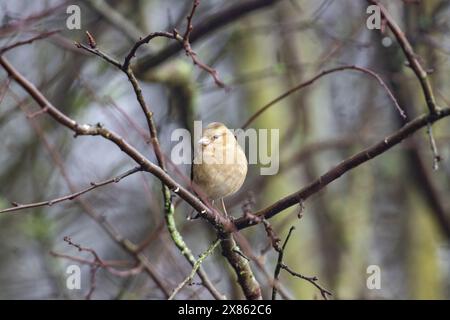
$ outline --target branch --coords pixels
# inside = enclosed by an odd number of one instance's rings
[[[153,39],[159,37],[165,37],[171,39],[176,39],[176,37],[175,33],[163,32],[154,32],[143,38],[142,38],[137,42],[134,45],[127,55],[122,66],[122,68],[124,71],[128,70],[131,61],[135,56],[137,51],[142,45],[147,44]]]
[[[193,30],[192,20],[195,13],[200,3],[200,0],[194,0],[193,3],[192,8],[187,18],[187,26],[185,32],[182,37],[175,28],[172,33],[168,32],[155,32],[150,34],[144,38],[135,43],[135,44],[127,55],[122,66],[122,70],[126,72],[127,74],[132,73],[131,69],[129,68],[131,60],[135,55],[139,47],[150,42],[153,39],[157,37],[163,37],[175,40],[182,44],[182,48],[183,47],[187,56],[191,57],[192,62],[200,68],[210,74],[213,78],[216,85],[222,88],[225,88],[225,84],[219,79],[217,71],[213,68],[207,65],[199,60],[196,54],[193,50],[190,43],[190,36]]]
[[[90,269],[91,274],[90,283],[90,287],[89,292],[85,295],[86,300],[90,300],[94,291],[96,287],[96,274],[99,268],[104,267],[103,261],[100,259],[95,250],[88,248],[83,247],[80,245],[73,242],[72,241],[70,237],[65,236],[63,240],[69,244],[70,245],[78,249],[79,252],[83,251],[91,253],[93,255],[95,264],[91,264]]]
[[[396,38],[402,49],[408,61],[410,66],[414,72],[420,83],[425,97],[428,108],[431,114],[435,114],[439,108],[437,107],[435,98],[426,70],[422,66],[417,57],[418,57],[405,35],[393,18],[382,4],[379,3],[378,0],[367,0],[368,2],[378,6],[383,16],[386,20],[388,26]]]
[[[4,57],[0,56],[0,64],[17,83],[35,100],[42,109],[47,107],[47,114],[62,125],[68,128],[75,133],[75,136],[87,135],[100,136],[112,142],[142,167],[144,171],[151,173],[161,181],[171,190],[192,206],[199,214],[203,218],[207,220],[217,229],[221,231],[231,232],[235,229],[233,223],[228,219],[222,216],[216,209],[208,207],[199,199],[185,188],[179,184],[161,168],[150,161],[136,149],[127,142],[120,136],[114,132],[109,130],[100,124],[94,125],[85,124],[81,125],[60,111],[47,100],[41,92],[12,66]]]
[[[395,97],[391,91],[380,76],[375,72],[367,68],[351,65],[336,67],[321,72],[312,78],[308,80],[297,85],[276,98],[268,103],[259,110],[248,119],[241,127],[242,129],[246,129],[251,123],[263,113],[267,111],[271,107],[292,94],[297,91],[306,87],[312,84],[317,80],[326,75],[336,72],[347,70],[352,70],[361,72],[369,75],[375,78],[385,90],[390,98],[393,102],[397,110],[403,118],[406,118],[406,114],[399,105]]]
[[[73,242],[70,237],[65,236],[63,239],[66,242],[71,246],[75,247],[78,251],[83,252],[89,252],[93,256],[94,260],[92,261],[82,259],[65,255],[61,255],[53,252],[50,253],[54,256],[66,258],[89,265],[91,270],[91,278],[90,280],[91,286],[89,291],[86,295],[86,299],[90,300],[93,293],[96,287],[96,274],[99,268],[103,268],[107,270],[111,273],[118,276],[125,277],[138,274],[142,269],[143,265],[141,264],[134,268],[129,270],[117,270],[113,268],[106,262],[101,259],[94,249],[83,247],[79,244]]]
[[[240,1],[233,5],[216,13],[214,13],[197,23],[195,28],[191,33],[189,38],[191,44],[203,37],[232,22],[233,22],[252,12],[271,6],[282,0],[251,0],[249,1]],[[135,68],[138,76],[149,69],[161,64],[168,59],[184,49],[182,43],[172,43],[156,54],[144,57],[139,60]]]
[[[208,73],[212,76],[217,86],[222,87],[220,88],[225,88],[225,84],[219,79],[217,71],[214,68],[210,67],[198,59],[196,54],[193,50],[190,43],[190,36],[193,30],[192,20],[195,13],[200,3],[200,0],[194,0],[191,11],[187,18],[187,23],[186,30],[183,36],[181,41],[183,45],[186,55],[191,57],[193,63]],[[173,34],[177,35],[176,29]],[[175,37],[178,39],[180,37]]]
[[[254,213],[254,215],[268,219],[276,215],[282,211],[290,207],[298,204],[321,190],[329,184],[334,181],[347,172],[376,157],[390,149],[420,129],[443,118],[450,116],[450,108],[446,108],[441,110],[437,110],[435,114],[428,114],[422,115],[409,122],[397,131],[392,134],[381,141],[365,149],[340,163],[313,182],[302,189],[276,202],[270,206],[264,209]],[[236,219],[234,222],[237,229],[242,229],[251,226],[257,222],[247,217]]]
[[[242,253],[236,243],[234,239],[232,234],[221,234],[221,240],[222,254],[228,261],[233,268],[236,274],[238,282],[242,289],[247,300],[261,300],[262,298],[261,289],[252,272],[248,259]]]
[[[113,275],[120,277],[127,277],[131,276],[136,275],[142,272],[143,266],[141,263],[134,267],[126,270],[119,270],[114,267],[115,266],[125,265],[123,263],[128,261],[113,261],[101,260],[101,262],[94,259],[93,261],[77,257],[59,253],[52,251],[48,252],[54,257],[67,259],[78,263],[87,265],[92,266],[98,266],[102,267]]]
[[[166,287],[163,280],[158,274],[153,266],[144,255],[137,251],[137,248],[135,244],[120,234],[108,221],[103,215],[96,212],[89,203],[82,198],[77,198],[75,201],[79,204],[82,211],[99,224],[111,239],[121,246],[121,248],[139,262],[143,266],[144,270],[161,290],[166,297],[170,296],[170,292]],[[60,153],[52,147],[45,136],[41,127],[37,121],[33,121],[29,119],[33,128],[45,147],[48,151],[56,167],[60,172],[70,191],[71,192],[76,192],[76,189],[73,183],[69,177],[67,171],[63,165]],[[26,109],[21,104],[17,105],[27,114]],[[19,98],[11,91],[12,96],[19,102]],[[41,110],[46,109],[41,107]]]
[[[441,157],[439,154],[437,147],[436,142],[434,138],[431,124],[428,124],[427,129],[427,134],[429,138],[429,141],[431,149],[433,156],[433,170],[435,170],[435,171],[439,169],[439,162],[441,161]]]
[[[84,0],[85,3],[94,10],[119,31],[126,36],[129,40],[133,42],[141,36],[142,32],[130,21],[132,20],[126,18],[112,7],[105,1],[101,0]]]
[[[201,266],[201,261],[196,268],[198,260],[196,260],[190,249],[184,240],[181,234],[178,230],[176,225],[174,216],[175,212],[174,206],[171,200],[171,196],[170,192],[167,188],[163,188],[165,214],[165,218],[168,230],[172,240],[180,252],[186,259],[193,268],[193,271],[197,272],[204,285],[216,300],[224,300],[225,296],[218,291],[213,284]],[[175,292],[171,294],[172,298],[177,293]],[[181,286],[179,290],[177,291],[181,290]]]
[[[80,196],[93,190],[100,187],[113,183],[117,183],[124,178],[137,172],[142,171],[141,167],[135,167],[120,175],[110,179],[104,181],[98,182],[91,182],[91,186],[80,191],[61,197],[46,201],[39,202],[27,204],[21,204],[13,203],[14,206],[12,207],[0,210],[0,213],[11,212],[32,208],[40,207],[45,206],[51,206],[55,204],[69,200],[73,200]]]
[[[316,276],[310,277],[302,275],[291,270],[288,266],[284,264],[283,259],[285,249],[293,231],[296,229],[293,225],[290,229],[282,247],[278,249],[279,254],[276,267],[274,273],[274,283],[277,283],[281,269],[284,269],[292,275],[298,277],[307,281],[313,284],[317,288],[318,288],[323,298],[327,301],[327,295],[332,295],[332,293],[317,284],[318,279]],[[276,286],[273,286],[272,296],[272,300],[276,300],[277,289]]]
[[[172,300],[175,296],[186,284],[191,283],[194,277],[196,272],[198,272],[199,269],[204,260],[210,255],[211,255],[214,250],[220,242],[220,239],[217,239],[217,240],[213,242],[207,250],[201,254],[194,264],[191,272],[174,290],[168,299],[168,300]]]
[[[112,65],[120,69],[122,69],[122,64],[114,58],[100,51],[98,48],[94,47],[89,47],[81,43],[77,42],[75,42],[75,46],[80,49],[83,49],[91,53],[100,57]]]
[[[60,30],[53,30],[55,31],[51,31],[39,34],[33,37],[26,40],[19,41],[5,47],[0,48],[0,55],[1,55],[10,50],[23,45],[30,44],[35,41],[38,40],[46,38],[56,33],[60,32]]]
[[[296,277],[298,277],[309,282],[315,286],[320,292],[322,296],[325,300],[329,300],[328,299],[327,295],[332,295],[332,293],[317,284],[318,278],[314,276],[312,277],[305,276],[296,272],[291,270],[289,267],[284,264],[281,264],[281,268],[285,270],[292,275]]]
[[[282,246],[281,250],[279,250],[279,253],[276,267],[274,273],[274,285],[277,281],[278,283],[279,275],[283,261],[284,251],[293,231],[295,230],[295,226],[292,226],[289,230],[288,234]],[[277,288],[275,285],[273,287],[272,296],[272,300],[276,300]]]
[[[93,127],[89,125],[80,126],[74,121],[60,112],[30,83],[13,68],[5,59],[1,58],[0,63],[15,80],[24,87],[27,92],[33,92],[33,96],[43,110],[48,113],[61,123],[73,130],[78,135],[101,135],[105,138],[115,142],[122,150],[139,163],[139,162],[144,161],[150,166],[159,171],[167,178],[172,179],[166,173],[163,156],[160,147],[157,136],[156,127],[153,120],[153,115],[143,98],[142,91],[136,78],[130,68],[124,69],[118,61],[96,48],[95,39],[87,32],[90,47],[76,42],[77,47],[81,48],[100,57],[109,63],[122,70],[127,75],[129,80],[132,85],[138,101],[145,115],[150,133],[151,141],[159,166],[159,168],[149,161],[135,149],[126,143],[124,139],[100,125]],[[229,224],[228,230],[233,226],[231,222],[222,217],[219,213],[212,211],[207,207],[198,199],[194,200],[203,207],[200,211],[201,215],[211,213],[210,221],[221,231],[224,225],[219,225],[220,220],[225,221]],[[199,268],[198,273],[205,286],[216,299],[223,299],[223,295],[219,293],[203,270]],[[166,216],[173,212],[174,208],[171,202],[171,196],[169,187],[161,180],[163,187],[163,192]],[[183,244],[181,252],[193,266],[195,259],[189,249],[185,250],[187,247],[179,233],[171,232],[171,235],[175,236],[178,241],[177,246],[181,243]],[[192,198],[197,198],[173,180],[175,186],[173,188],[174,192],[187,193]],[[177,230],[173,222],[172,230]],[[131,156],[130,152],[135,154],[135,157]],[[147,170],[142,166],[143,170],[148,171],[148,165]],[[95,273],[92,276],[94,279]]]
[[[155,33],[148,36],[137,43],[131,50],[125,59],[123,66],[119,67],[117,63],[92,45],[96,40],[91,40],[92,36],[88,33],[90,47],[79,45],[83,48],[98,55],[122,70],[127,76],[132,86],[138,101],[145,116],[149,130],[151,143],[160,169],[166,173],[165,160],[158,139],[156,126],[153,119],[153,115],[143,96],[141,88],[138,81],[129,65],[130,61],[139,47],[145,43],[158,36],[178,37],[175,31],[173,34],[163,33]],[[174,208],[170,188],[161,181],[162,187],[162,191],[164,202],[164,211],[168,229],[173,241],[182,254],[193,267],[196,261],[190,249],[184,241],[182,236],[177,230],[174,217]],[[216,289],[203,269],[199,268],[198,272],[203,284],[214,297],[221,300],[225,297]],[[178,186],[175,190],[179,190]]]

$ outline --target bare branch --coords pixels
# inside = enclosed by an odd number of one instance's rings
[[[127,55],[122,66],[123,71],[127,71],[129,67],[131,61],[135,56],[137,51],[142,45],[147,44],[153,39],[159,37],[165,37],[171,39],[176,39],[176,37],[175,33],[165,32],[154,32],[141,39],[137,42],[134,45]]]
[[[220,239],[217,239],[217,240],[213,242],[207,250],[201,254],[194,264],[192,270],[188,276],[175,288],[168,300],[172,300],[176,295],[186,284],[191,283],[196,273],[205,259],[210,255],[211,255],[214,250],[220,242]]]
[[[107,62],[120,69],[122,68],[122,67],[121,63],[116,60],[117,59],[111,57],[103,52],[96,48],[92,48],[85,45],[81,43],[77,42],[75,42],[75,46],[78,48],[83,49],[91,53],[100,57],[106,61]]]
[[[92,261],[66,255],[60,254],[54,252],[50,252],[53,256],[65,258],[85,264],[88,264],[90,267],[91,276],[90,281],[90,289],[85,297],[88,300],[90,300],[94,291],[96,287],[96,276],[98,269],[103,268],[110,272],[111,274],[122,277],[126,277],[138,274],[142,271],[143,267],[141,263],[137,266],[131,269],[127,270],[118,270],[112,267],[112,263],[102,260],[96,252],[96,251],[90,248],[83,247],[79,244],[73,242],[70,237],[65,236],[63,239],[66,242],[71,246],[75,247],[78,251],[83,252],[89,252],[93,256],[94,260]]]
[[[261,288],[255,278],[249,264],[248,257],[247,259],[240,250],[235,241],[232,234],[221,234],[221,240],[222,254],[228,261],[233,268],[237,277],[237,280],[243,291],[245,296],[249,300],[261,300],[262,298]]]
[[[51,206],[55,204],[69,200],[73,200],[80,196],[89,192],[97,188],[113,183],[117,183],[124,178],[137,172],[142,171],[141,167],[136,167],[129,170],[113,178],[104,181],[98,182],[91,182],[91,186],[80,191],[61,197],[50,200],[39,202],[27,204],[16,204],[12,207],[0,210],[0,213],[12,212],[16,211],[45,206]]]
[[[239,19],[248,14],[261,9],[269,7],[279,2],[281,0],[247,0],[241,1],[210,15],[195,25],[195,29],[190,34],[189,39],[191,44],[203,37],[230,23]],[[158,65],[165,61],[184,49],[182,43],[172,43],[155,55],[146,56],[139,60],[136,69],[136,73],[142,72]]]
[[[346,65],[325,70],[321,72],[312,78],[308,80],[297,85],[276,98],[268,103],[259,110],[248,119],[241,127],[242,129],[246,129],[252,122],[271,107],[289,96],[297,91],[306,87],[312,84],[317,80],[324,76],[329,74],[346,70],[352,70],[361,72],[369,75],[375,78],[385,90],[390,98],[393,102],[397,110],[404,119],[406,119],[406,115],[402,108],[399,105],[396,98],[380,76],[375,72],[369,69],[353,65]]]
[[[228,219],[222,216],[216,209],[208,207],[199,199],[185,188],[178,183],[162,169],[150,161],[136,149],[123,139],[122,137],[99,124],[95,125],[85,124],[81,125],[60,111],[47,100],[40,91],[17,71],[5,58],[0,56],[0,64],[8,73],[38,104],[42,108],[48,107],[47,114],[62,125],[68,128],[74,132],[76,136],[85,135],[100,136],[112,142],[141,166],[143,170],[153,174],[171,190],[177,190],[177,195],[186,201],[204,218],[221,231],[225,230],[229,232],[235,230],[232,222]]]
[[[292,275],[307,281],[314,285],[320,292],[322,296],[325,300],[329,300],[328,299],[327,295],[331,295],[333,294],[329,291],[325,289],[317,283],[318,279],[316,276],[308,277],[310,276],[305,276],[292,270],[287,266],[285,264],[281,264],[281,268],[285,270]]]
[[[270,206],[253,214],[268,219],[290,207],[298,204],[300,200],[304,201],[311,196],[315,194],[347,172],[376,157],[395,146],[414,133],[422,128],[426,127],[429,123],[433,123],[443,118],[450,116],[450,108],[446,108],[441,110],[438,110],[436,114],[425,114],[420,116],[409,122],[400,129],[381,141],[365,149],[345,160],[328,171],[316,180],[300,190],[279,200]],[[255,224],[257,221],[244,217],[236,220],[234,222],[237,229],[243,229]]]
[[[427,133],[429,138],[429,142],[431,147],[431,150],[433,154],[433,170],[435,170],[435,171],[439,169],[439,162],[441,161],[441,157],[439,154],[437,147],[436,142],[433,135],[432,128],[431,124],[428,124],[427,129]]]
[[[405,35],[393,18],[382,4],[380,4],[378,0],[367,0],[368,2],[378,6],[383,16],[386,20],[388,26],[392,32],[395,36],[403,51],[408,61],[411,68],[412,68],[422,87],[423,92],[425,96],[426,102],[431,114],[437,113],[438,109],[433,91],[428,77],[427,72],[422,66],[417,57],[418,57]]]
[[[52,31],[41,33],[29,39],[16,42],[12,44],[2,48],[0,48],[0,55],[1,55],[10,50],[23,45],[30,44],[35,41],[49,37],[61,31],[59,30],[56,30]]]

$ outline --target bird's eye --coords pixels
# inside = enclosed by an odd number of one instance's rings
[[[220,136],[216,134],[216,135],[213,136],[213,140],[215,140],[219,138]]]

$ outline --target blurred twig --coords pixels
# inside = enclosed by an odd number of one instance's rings
[[[343,161],[325,173],[319,178],[300,190],[279,200],[270,206],[254,213],[257,216],[263,216],[267,219],[272,217],[284,210],[292,206],[298,205],[300,198],[304,201],[321,190],[326,186],[347,172],[372,159],[392,148],[417,131],[427,126],[430,122],[432,123],[446,117],[450,116],[450,108],[438,110],[436,114],[424,114],[410,121],[401,128],[381,141],[365,149]],[[242,217],[234,221],[235,226],[239,229],[245,228],[255,224],[256,222],[246,217]]]
[[[441,157],[439,154],[437,147],[436,142],[434,138],[431,124],[428,124],[427,129],[427,133],[429,138],[429,142],[431,147],[431,149],[433,156],[433,170],[438,170],[439,168],[439,162],[441,161]]]
[[[175,296],[184,286],[192,281],[195,275],[198,271],[201,265],[206,258],[210,255],[220,242],[220,239],[216,239],[205,252],[203,252],[195,262],[193,266],[192,270],[189,275],[185,279],[185,280],[180,283],[174,290],[168,300],[172,300]]]
[[[320,292],[322,296],[325,300],[329,300],[328,299],[327,295],[331,295],[333,294],[329,291],[325,289],[318,284],[317,283],[318,279],[316,276],[308,277],[310,276],[305,276],[290,269],[287,265],[284,264],[280,264],[281,268],[285,270],[292,275],[307,281],[314,285]]]
[[[23,45],[30,44],[37,40],[43,39],[51,36],[61,31],[57,30],[53,30],[55,31],[52,31],[41,33],[35,36],[25,40],[18,41],[10,45],[0,48],[0,55],[10,50]]]
[[[135,53],[140,46],[158,36],[178,38],[175,32],[173,34],[161,32],[157,32],[149,35],[135,44],[125,59],[122,65],[116,60],[103,52],[96,47],[95,41],[92,36],[88,33],[89,47],[77,42],[77,46],[95,54],[121,70],[127,75],[128,79],[132,86],[137,99],[146,119],[150,136],[150,140],[160,169],[166,174],[166,168],[165,159],[159,143],[156,126],[153,116],[153,113],[143,97],[142,90],[138,81],[134,74],[133,70],[129,68],[129,64]],[[174,207],[172,201],[171,191],[167,185],[161,182],[164,205],[164,211],[168,229],[173,241],[182,254],[193,267],[196,261],[191,251],[176,228],[174,216]],[[202,268],[198,268],[198,273],[204,285],[213,296],[217,299],[223,299],[224,297],[214,286]],[[198,3],[194,1],[194,8],[191,13],[189,21],[191,20]],[[183,37],[187,39],[187,44],[190,32],[186,31],[187,36]],[[174,190],[176,194],[181,188],[177,186]]]
[[[99,14],[115,28],[128,38],[131,42],[135,42],[142,35],[142,31],[133,24],[130,19],[125,18],[124,16],[112,7],[105,1],[101,0],[84,0],[85,3]]]
[[[247,0],[238,2],[218,12],[212,14],[196,24],[195,28],[190,35],[190,42],[191,44],[198,40],[202,37],[254,11],[272,6],[282,0]],[[160,64],[184,49],[182,43],[175,43],[170,44],[164,49],[154,55],[146,56],[139,60],[136,67],[137,75],[140,76],[140,72],[144,72],[147,70]]]
[[[285,249],[293,231],[296,229],[293,225],[289,231],[287,236],[281,248],[278,248],[278,254],[279,252],[277,263],[274,274],[274,281],[278,283],[279,275],[282,268],[292,275],[300,278],[309,282],[315,286],[320,292],[323,298],[326,300],[328,299],[327,295],[332,295],[332,293],[322,287],[317,283],[318,279],[316,276],[308,277],[293,271],[283,262],[283,258]],[[277,289],[274,285],[272,293],[272,300],[276,300]]]
[[[393,102],[397,110],[403,118],[406,118],[406,115],[402,108],[399,105],[395,97],[390,90],[381,77],[375,72],[367,68],[351,65],[346,65],[325,70],[319,73],[310,79],[301,83],[290,89],[281,95],[271,101],[261,108],[246,121],[241,127],[242,129],[246,129],[252,122],[271,107],[295,92],[312,84],[317,80],[324,76],[329,74],[346,70],[352,70],[361,72],[369,75],[375,78],[386,91],[388,95]]]
[[[281,270],[281,266],[283,262],[284,251],[287,244],[293,231],[295,230],[295,226],[291,226],[289,230],[288,234],[281,248],[278,253],[278,254],[277,264],[274,272],[274,282],[278,282],[279,276]],[[277,289],[276,286],[273,286],[272,295],[272,300],[276,300]]]
[[[76,261],[82,263],[88,264],[91,270],[90,289],[86,295],[86,299],[90,300],[94,291],[96,287],[96,274],[99,268],[103,268],[107,270],[112,274],[117,276],[126,277],[140,273],[143,267],[141,263],[138,266],[128,270],[118,270],[112,267],[110,263],[101,259],[95,250],[91,248],[84,247],[77,243],[74,243],[70,237],[65,236],[63,240],[71,246],[75,247],[78,251],[83,252],[89,252],[93,256],[94,260],[92,261],[86,260],[79,258],[56,253],[54,252],[50,252],[53,256],[57,257],[61,257]]]
[[[113,183],[117,183],[126,177],[142,170],[140,167],[135,167],[113,178],[99,182],[91,182],[91,186],[80,191],[75,192],[68,195],[50,200],[45,201],[26,204],[19,204],[13,201],[13,207],[8,208],[0,210],[0,213],[12,212],[16,211],[45,206],[51,206],[61,202],[73,200],[80,196],[89,192],[97,188]]]
[[[410,66],[414,72],[420,83],[426,100],[427,105],[431,114],[435,114],[438,110],[435,99],[434,93],[428,78],[426,70],[424,69],[419,61],[418,57],[405,35],[393,18],[382,4],[380,4],[378,0],[367,0],[368,2],[378,6],[380,9],[383,16],[386,20],[388,26],[392,32],[395,36],[403,51],[408,61]]]

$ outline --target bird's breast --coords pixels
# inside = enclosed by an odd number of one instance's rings
[[[232,147],[226,147],[216,146],[212,148],[205,147],[195,156],[193,167],[193,178],[195,185],[201,188],[208,198],[214,200],[228,196],[239,190],[245,179],[247,172],[247,160],[245,154],[237,144]]]

